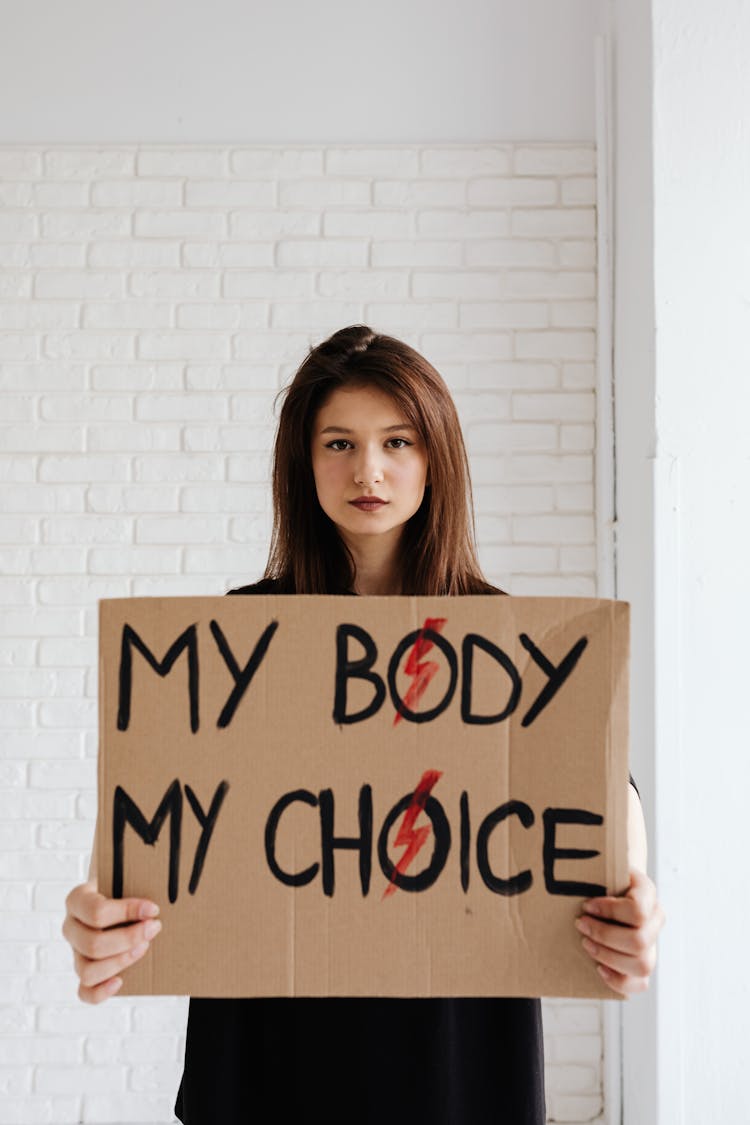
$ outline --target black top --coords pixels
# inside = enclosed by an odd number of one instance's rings
[[[222,999],[190,998],[184,1068],[174,1112],[185,1125],[232,1125],[256,1120],[284,1125],[306,1121],[318,1109],[327,1125],[411,1125],[425,1121],[437,1125],[544,1125],[545,1113],[541,1004],[538,999],[515,998],[447,999],[320,998]],[[269,579],[233,590],[231,594],[277,593],[278,586]]]

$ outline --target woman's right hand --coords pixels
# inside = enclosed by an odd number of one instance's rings
[[[116,993],[122,985],[122,979],[117,974],[142,957],[148,950],[150,941],[158,934],[162,924],[155,917],[159,912],[158,905],[146,899],[134,898],[110,899],[97,891],[95,880],[76,886],[66,897],[66,916],[62,925],[62,933],[73,949],[75,970],[79,978],[78,997],[88,1003],[100,1003]]]

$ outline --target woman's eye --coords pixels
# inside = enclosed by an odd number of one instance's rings
[[[399,445],[395,448],[402,448],[407,445],[412,444],[403,438],[393,438],[389,441],[402,443]]]
[[[332,442],[328,443],[327,448],[336,449],[340,446],[350,444],[344,439],[334,439]]]

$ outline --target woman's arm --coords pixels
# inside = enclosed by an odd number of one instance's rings
[[[656,962],[656,940],[665,920],[664,912],[657,898],[656,887],[646,873],[647,859],[647,836],[640,800],[632,785],[628,786],[628,854],[630,881],[628,889],[621,896],[605,896],[588,900],[583,905],[584,913],[576,922],[584,948],[596,963],[600,975],[614,991],[626,996],[643,991],[647,988]]]

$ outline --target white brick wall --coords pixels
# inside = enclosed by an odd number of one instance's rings
[[[186,1000],[117,998],[95,1009],[78,1003],[70,952],[60,935],[65,894],[86,875],[95,811],[97,599],[105,596],[216,594],[262,573],[270,526],[268,467],[274,425],[272,398],[314,342],[347,323],[362,322],[405,339],[435,363],[452,387],[464,425],[472,464],[482,562],[489,577],[515,593],[592,595],[596,592],[594,524],[595,154],[591,145],[482,145],[478,146],[0,148],[0,599],[4,632],[0,693],[0,1123],[169,1122],[180,1072]],[[550,1120],[575,1123],[602,1120],[601,1011],[596,1003],[544,1002]]]

